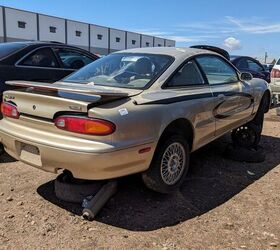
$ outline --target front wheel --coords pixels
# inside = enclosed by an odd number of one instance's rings
[[[183,182],[188,170],[189,166],[189,146],[184,137],[180,135],[171,135],[168,139],[164,140],[161,145],[159,145],[155,152],[150,168],[146,172],[142,174],[143,181],[147,187],[155,191],[162,193],[170,193],[180,187]]]
[[[261,127],[253,123],[249,123],[232,131],[231,137],[233,142],[236,146],[244,147],[246,148],[253,147],[259,144],[261,137]]]
[[[262,98],[260,105],[256,114],[253,120],[246,124],[232,131],[231,137],[234,144],[237,146],[248,148],[257,146],[259,144],[263,127],[265,109],[266,109],[268,99],[266,95]]]

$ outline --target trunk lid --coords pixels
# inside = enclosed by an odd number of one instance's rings
[[[14,103],[17,107],[19,112],[24,115],[27,115],[49,119],[53,119],[56,113],[71,112],[77,112],[86,113],[90,107],[98,103],[111,101],[122,98],[125,98],[136,95],[142,92],[141,90],[114,88],[99,86],[86,85],[58,82],[53,84],[21,81],[9,81],[5,84],[22,88],[24,89],[12,90],[4,92],[3,97],[3,101]]]

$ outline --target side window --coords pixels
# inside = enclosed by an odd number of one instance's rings
[[[204,84],[204,82],[203,78],[195,61],[191,60],[192,61],[188,61],[182,68],[180,68],[178,72],[176,72],[174,76],[168,81],[167,86],[170,87],[176,87],[194,85],[200,85]]]
[[[257,72],[261,72],[264,71],[262,67],[255,62],[251,60],[247,60],[248,64],[248,68],[253,71]]]
[[[20,65],[38,67],[50,67],[54,68],[59,66],[58,65],[55,57],[51,49],[49,48],[43,48],[37,50],[30,55],[28,56],[20,62]]]
[[[207,78],[210,85],[223,84],[231,83],[239,81],[236,71],[233,67],[220,57],[216,56],[208,55],[210,56],[200,56],[196,58],[197,61],[201,67],[205,74]]]
[[[55,48],[54,50],[57,55],[60,59],[62,63],[64,68],[71,69],[79,69],[88,64],[95,61],[84,54],[81,53],[73,50],[60,48]]]
[[[240,70],[248,70],[249,68],[249,67],[247,59],[243,58],[242,58],[237,62],[236,67]]]

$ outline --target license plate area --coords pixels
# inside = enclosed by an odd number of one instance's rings
[[[37,165],[35,166],[41,167],[42,165],[40,151],[38,147],[28,144],[24,143],[21,143],[20,150],[20,159],[23,161],[32,165]]]

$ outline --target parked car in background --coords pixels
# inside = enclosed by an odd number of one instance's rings
[[[270,85],[273,97],[273,99],[272,97],[273,104],[278,104],[280,101],[280,59],[278,59],[278,60],[275,64],[271,72],[271,83]]]
[[[0,94],[7,89],[4,81],[11,80],[22,80],[44,82],[49,82],[49,83],[57,81],[63,78],[78,69],[98,59],[97,56],[85,50],[75,47],[55,42],[25,41],[27,42],[22,42],[0,43]]]
[[[224,56],[206,49],[158,47],[156,48],[139,48],[113,53],[90,64],[60,81],[53,84],[17,81],[7,82],[12,86],[19,86],[23,89],[4,92],[2,107],[4,117],[0,122],[0,137],[6,151],[15,158],[40,169],[56,173],[60,169],[65,169],[71,172],[75,178],[97,180],[109,179],[142,172],[144,183],[150,188],[158,192],[169,193],[181,185],[188,170],[190,153],[231,131],[233,140],[238,146],[249,147],[259,144],[262,128],[264,113],[268,112],[270,104],[270,92],[267,82],[261,79],[253,79],[250,73],[240,73]]]
[[[262,64],[257,60],[251,57],[245,56],[230,56],[230,59],[233,64],[234,65],[242,72],[248,72],[252,74],[254,78],[259,78],[264,80],[270,83],[270,72],[266,70]]]
[[[262,64],[266,71],[271,72],[274,65],[275,64]]]

